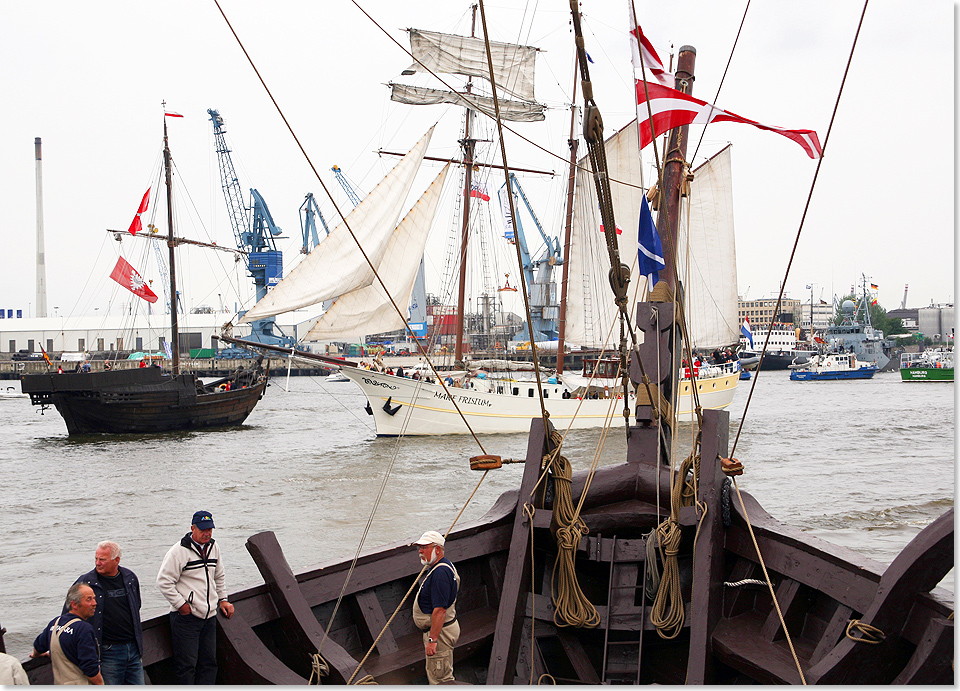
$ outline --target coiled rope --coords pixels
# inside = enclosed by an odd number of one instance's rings
[[[881,643],[885,638],[883,631],[876,627],[864,623],[856,619],[852,619],[848,624],[845,634],[847,638],[856,642],[860,642],[875,645]],[[853,636],[854,631],[860,633],[860,636]]]
[[[662,575],[650,613],[651,622],[655,626],[660,637],[667,640],[675,638],[682,630],[685,618],[680,581],[678,558],[679,548],[682,535],[679,519],[680,507],[693,505],[696,497],[695,475],[699,474],[700,454],[691,454],[679,467],[674,477],[670,500],[670,515],[656,527],[657,542],[663,566]],[[692,469],[695,477],[686,478]]]
[[[567,458],[559,453],[561,448],[558,444],[551,453],[549,460],[555,481],[554,520],[557,526],[555,533],[557,552],[553,571],[551,599],[555,609],[553,618],[555,625],[562,627],[569,626],[592,628],[600,624],[600,617],[594,605],[589,601],[580,588],[575,569],[575,556],[582,537],[590,532],[573,504],[571,487],[572,483],[572,468]],[[554,431],[550,436],[556,440],[560,436]]]

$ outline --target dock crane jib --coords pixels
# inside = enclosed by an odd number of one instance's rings
[[[269,287],[277,284],[282,277],[283,269],[282,252],[277,249],[275,239],[281,236],[282,230],[275,222],[263,197],[256,189],[250,188],[250,206],[244,204],[242,188],[232,161],[231,151],[226,142],[224,120],[216,109],[208,109],[213,128],[222,186],[229,216],[238,249],[245,251],[248,257],[247,269],[254,280],[257,302],[265,296]],[[250,340],[273,345],[291,346],[295,344],[295,339],[274,334],[275,317],[252,321]]]
[[[510,178],[515,197],[522,202],[544,242],[544,249],[536,259],[531,258],[519,213],[516,219],[516,226],[513,230],[513,241],[518,243],[522,260],[522,269],[530,294],[530,298],[532,329],[525,328],[514,338],[521,340],[549,341],[558,339],[559,304],[556,287],[552,274],[554,266],[562,265],[559,239],[546,234],[519,182],[512,172]],[[507,227],[507,239],[510,240],[509,203],[507,196],[507,190],[505,182],[498,193]]]

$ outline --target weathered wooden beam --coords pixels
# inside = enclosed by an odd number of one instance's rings
[[[863,684],[890,683],[897,656],[893,654],[899,643],[903,626],[919,594],[932,590],[952,567],[954,558],[954,536],[953,513],[952,507],[917,535],[896,558],[883,574],[873,602],[861,617],[861,621],[882,631],[885,636],[879,644],[868,644],[845,638],[809,672],[808,682],[824,684]],[[926,683],[939,683],[932,680]]]
[[[949,683],[953,676],[955,658],[954,647],[954,621],[941,618],[934,618],[930,622],[922,639],[908,663],[892,683],[917,685],[922,684]]]
[[[218,681],[227,684],[251,684],[306,685],[308,680],[291,670],[266,647],[239,611],[235,611],[231,618],[218,616],[217,654],[219,667]],[[161,683],[157,680],[152,683]]]
[[[821,635],[820,639],[811,656],[810,661],[811,666],[816,664],[831,650],[835,647],[837,643],[844,634],[848,623],[852,616],[852,609],[839,603],[834,613]]]
[[[800,585],[797,581],[790,579],[783,579],[775,590],[777,602],[785,621],[789,624],[789,612],[800,589]],[[771,642],[785,638],[785,633],[776,607],[772,607],[763,626],[761,636]]]
[[[577,676],[577,680],[581,683],[593,685],[599,685],[601,681],[587,654],[579,640],[569,632],[561,629],[557,631],[557,637]]]
[[[377,644],[377,648],[380,654],[387,654],[398,650],[398,645],[391,631],[386,627],[387,619],[374,589],[364,591],[358,592],[355,597],[358,610],[366,627],[371,643],[382,631],[382,636]]]
[[[713,683],[714,675],[712,649],[712,635],[722,615],[723,583],[722,577],[725,537],[721,514],[721,489],[726,476],[722,473],[720,459],[728,455],[729,413],[725,411],[706,410],[703,415],[700,474],[698,485],[698,503],[706,508],[706,516],[699,530],[694,548],[694,569],[690,608],[686,610],[690,621],[690,649],[685,683],[699,685]]]
[[[301,592],[296,578],[285,557],[274,533],[270,531],[254,535],[247,540],[246,546],[271,593],[281,619],[284,631],[295,643],[303,654],[304,665],[309,669],[309,662],[313,654],[319,651],[330,666],[329,681],[336,684],[346,684],[356,670],[356,679],[366,676],[367,672],[358,666],[358,661],[332,639],[324,637],[323,630]]]
[[[532,493],[539,478],[543,455],[547,450],[549,432],[541,418],[532,419],[524,470],[517,502],[504,581],[487,677],[487,684],[501,685],[512,684],[515,678],[518,649],[518,640],[523,622],[524,602],[530,585],[530,524],[524,512],[524,504],[533,503]]]

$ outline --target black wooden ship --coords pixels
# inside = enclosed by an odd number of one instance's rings
[[[448,532],[445,550],[462,576],[456,611],[462,633],[455,650],[455,673],[459,682],[497,684],[575,683],[738,684],[953,684],[954,596],[937,585],[954,565],[953,509],[922,530],[888,567],[778,522],[732,480],[743,468],[729,457],[729,412],[704,410],[695,452],[683,464],[670,463],[672,397],[680,357],[681,319],[672,296],[683,287],[663,280],[633,316],[642,343],[622,351],[640,402],[629,426],[626,461],[571,475],[560,437],[547,418],[533,419],[520,487],[502,495],[483,518]],[[246,545],[265,583],[231,594],[235,616],[217,619],[220,684],[287,684],[424,683],[424,640],[408,614],[420,564],[409,545],[399,543],[364,553],[354,560],[329,561],[297,575],[293,573],[272,531],[250,537]],[[145,668],[152,684],[174,683],[168,619],[165,614],[144,622]],[[663,217],[675,225],[683,168],[685,133],[673,132],[665,161]],[[602,146],[602,126],[592,98],[580,41],[588,146]],[[33,683],[51,683],[50,666],[44,659],[25,663]],[[678,79],[692,84],[693,50],[684,46],[679,55]],[[487,473],[500,465],[496,457],[476,457],[470,465]],[[614,219],[604,216],[606,229],[615,229]],[[660,237],[674,237],[667,226]]]
[[[164,373],[157,367],[57,374],[53,372],[25,375],[21,378],[21,390],[30,396],[31,404],[41,406],[41,411],[52,404],[65,420],[69,435],[96,433],[149,433],[239,425],[245,420],[261,398],[267,385],[267,375],[262,365],[262,356],[249,367],[239,368],[229,376],[204,384],[195,374],[180,373],[177,299],[170,299],[172,358],[172,372]],[[175,252],[178,241],[174,234],[172,195],[172,166],[165,117],[163,154],[166,183],[169,260],[170,296],[177,296]]]
[[[24,376],[21,383],[23,393],[29,394],[32,405],[54,406],[63,418],[70,435],[97,433],[148,433],[238,425],[245,420],[263,395],[268,380],[260,357],[247,368],[240,368],[229,376],[204,384],[196,375],[183,373],[176,375],[164,372],[158,367],[57,374],[49,373]]]

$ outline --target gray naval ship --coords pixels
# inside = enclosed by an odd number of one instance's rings
[[[836,352],[854,352],[859,360],[876,364],[880,370],[897,366],[896,360],[892,360],[885,352],[885,348],[889,348],[889,344],[885,341],[883,332],[874,328],[871,323],[867,300],[865,295],[858,305],[852,300],[846,300],[841,304],[842,320],[841,324],[828,327],[825,336],[829,350]]]

